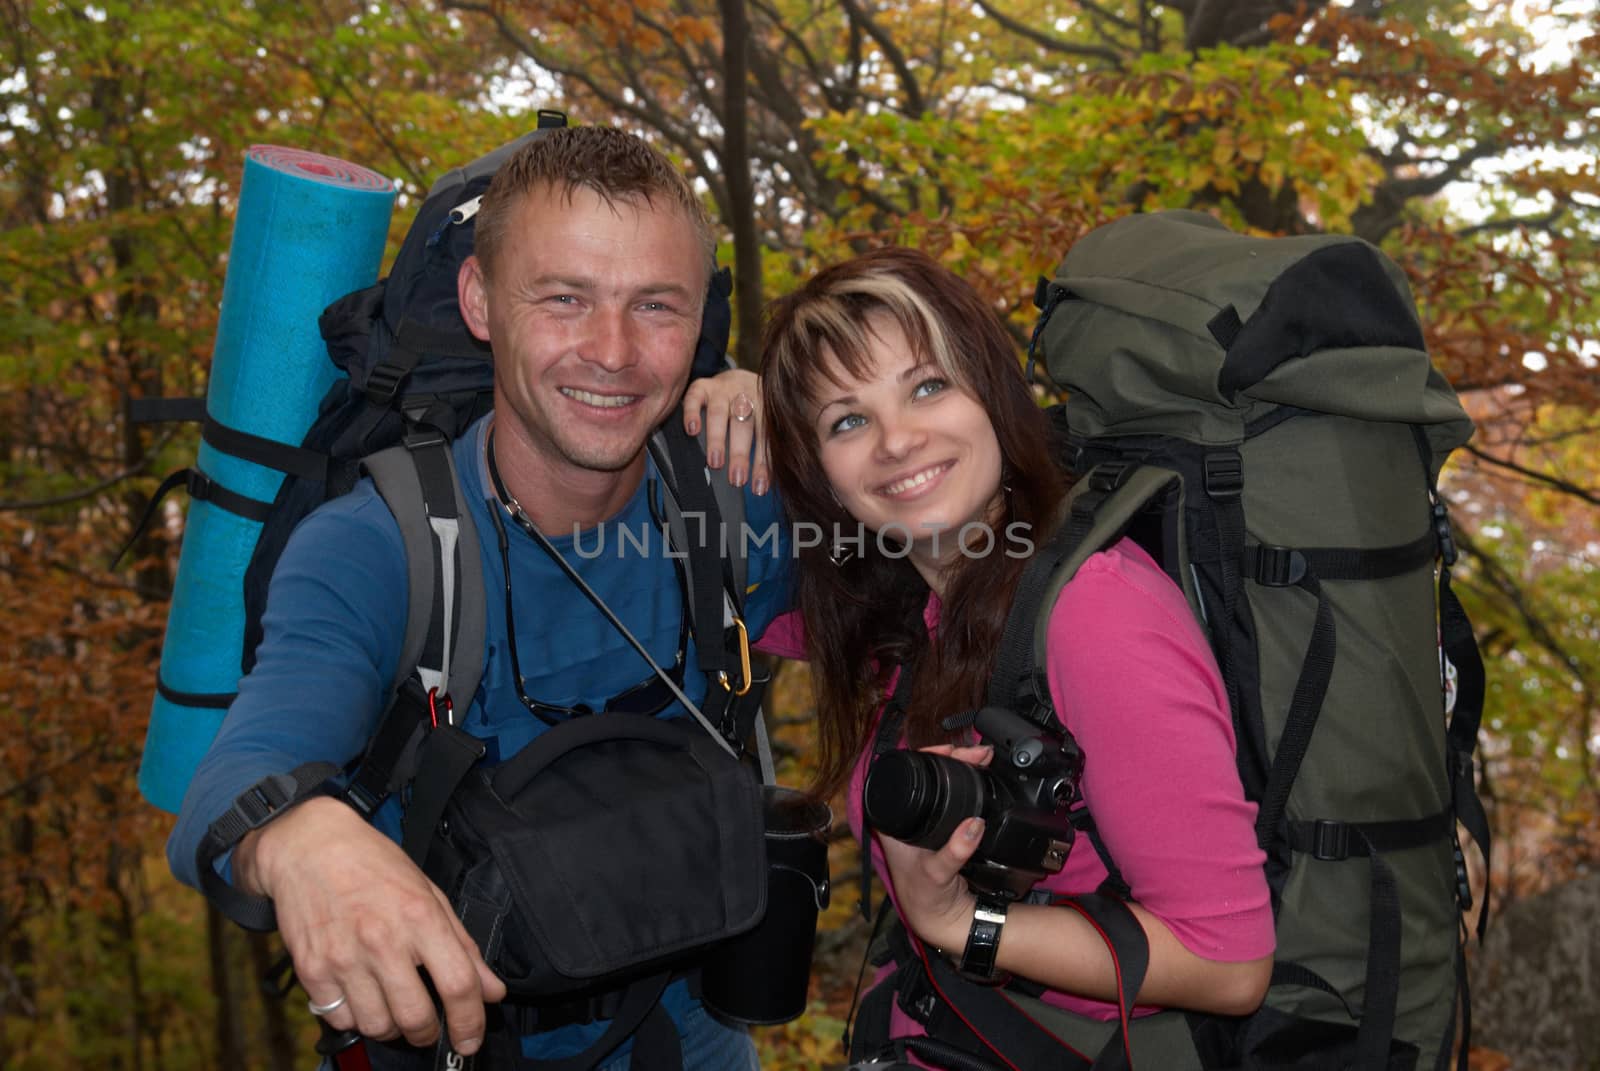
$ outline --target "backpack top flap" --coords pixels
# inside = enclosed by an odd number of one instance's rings
[[[1051,284],[1040,337],[1048,373],[1070,396],[1066,412],[1074,435],[1174,435],[1212,446],[1239,443],[1247,426],[1279,406],[1430,426],[1435,470],[1447,452],[1470,436],[1471,424],[1449,386],[1429,362],[1403,271],[1377,249],[1355,237],[1331,235],[1261,238],[1235,234],[1211,217],[1191,210],[1130,215],[1089,232],[1071,248]]]

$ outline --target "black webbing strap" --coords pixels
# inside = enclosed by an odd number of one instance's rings
[[[388,796],[410,778],[416,767],[415,756],[425,728],[431,721],[428,696],[420,681],[414,674],[402,684],[368,744],[367,750],[351,779],[345,793],[345,801],[369,819]]]
[[[1374,580],[1398,576],[1421,568],[1434,560],[1437,550],[1436,535],[1430,530],[1418,538],[1405,544],[1381,548],[1295,548],[1251,543],[1244,547],[1240,564],[1242,576],[1268,586],[1287,586],[1295,584],[1308,573],[1323,581]]]
[[[872,957],[875,945],[884,931],[884,924],[894,912],[890,897],[886,894],[880,898],[864,948],[850,1007],[847,1012],[841,1037],[841,1043],[850,1061],[858,1062],[876,1054],[889,1037],[894,986],[893,972],[878,981],[864,998],[862,994],[866,968]]]
[[[434,831],[443,815],[448,800],[467,773],[487,750],[484,742],[452,724],[446,723],[431,729],[421,745],[417,759],[417,773],[412,786],[412,794],[403,819],[402,849],[420,867],[424,866]]]
[[[206,419],[206,402],[203,397],[155,398],[129,398],[125,406],[128,422],[136,424],[178,422],[200,423]]]
[[[1143,930],[1125,903],[1113,898],[1093,894],[1054,902],[1057,907],[1075,909],[1095,929],[1111,954],[1118,984],[1119,1028],[1092,1061],[1034,1019],[1001,988],[974,984],[962,977],[941,955],[929,955],[919,942],[913,942],[912,952],[919,959],[938,998],[986,1048],[1008,1066],[1019,1069],[1080,1066],[1095,1071],[1130,1071],[1132,1064],[1129,1036],[1131,1013],[1148,966],[1148,944]]]
[[[238,693],[192,693],[180,691],[169,686],[160,675],[158,668],[157,689],[159,695],[168,701],[178,705],[209,709],[227,709]]]
[[[434,559],[434,577],[459,577],[464,568],[477,568],[477,546],[462,548],[458,540],[454,562],[442,561],[443,550],[431,527],[434,518],[446,522],[459,521],[451,447],[442,434],[431,430],[420,430],[407,434],[404,444],[414,462],[423,502],[423,515],[430,527],[426,550]],[[444,584],[436,582],[430,594],[433,604],[419,660],[421,666],[433,669],[448,677],[451,667],[444,662],[451,638],[446,635],[447,622],[455,629],[460,601],[459,578],[453,591],[447,591]],[[473,700],[471,694],[458,697],[464,706]],[[452,680],[448,690],[452,699],[456,690]],[[445,598],[457,605],[444,606]]]
[[[181,398],[139,398],[127,400],[127,419],[133,423],[197,422],[202,424],[202,439],[224,453],[288,474],[319,481],[326,478],[328,458],[325,454],[242,431],[224,424],[209,414],[204,397]]]
[[[692,632],[696,640],[696,661],[701,670],[714,678],[719,672],[734,676],[739,668],[737,659],[730,655],[724,633],[724,589],[720,542],[729,534],[722,531],[721,514],[705,474],[706,462],[696,442],[688,437],[676,416],[669,418],[662,429],[672,479],[671,491],[683,516],[687,547],[683,547],[689,578],[688,597]],[[699,524],[689,524],[689,517],[699,517]]]
[[[192,499],[204,501],[233,514],[257,523],[265,523],[273,508],[273,503],[255,499],[231,490],[214,480],[197,467],[186,467],[169,474],[151,496],[142,515],[133,527],[130,535],[112,559],[110,568],[114,568],[147,528],[164,498],[178,487],[183,486]]]
[[[916,660],[901,665],[893,689],[885,702],[873,743],[871,760],[897,748],[906,715],[905,704],[911,695],[916,668]],[[863,779],[863,797],[860,802],[861,822],[861,844],[860,895],[858,910],[863,919],[871,921],[872,830],[865,803],[865,779]]]
[[[318,481],[326,481],[329,458],[320,452],[286,444],[239,430],[223,424],[208,414],[203,421],[201,436],[203,440],[224,453],[303,479]]]
[[[1401,903],[1395,872],[1385,858],[1368,843],[1367,852],[1370,857],[1370,917],[1366,975],[1361,1019],[1357,1037],[1357,1067],[1385,1068],[1394,1031],[1400,984],[1400,955],[1402,935]]]
[[[1256,827],[1258,846],[1267,849],[1277,833],[1284,816],[1289,796],[1316,726],[1331,677],[1337,644],[1336,628],[1331,605],[1315,576],[1308,573],[1296,584],[1317,599],[1315,620],[1293,693],[1283,729],[1262,794]]]
[[[1401,851],[1419,847],[1447,838],[1451,832],[1452,815],[1446,811],[1422,818],[1360,823],[1332,820],[1291,820],[1287,824],[1289,846],[1294,850],[1324,861],[1337,861],[1353,857],[1363,857],[1375,852]]]
[[[264,778],[238,796],[228,810],[212,822],[197,849],[196,858],[201,890],[218,910],[245,929],[263,932],[276,929],[275,911],[269,898],[246,894],[223,880],[214,867],[215,860],[232,849],[247,833],[260,828],[287,810],[309,798],[324,794],[327,781],[338,773],[338,769],[330,763],[307,763],[286,774],[275,774]]]
[[[505,1015],[486,1032],[484,1048],[470,1058],[452,1052],[446,1036],[441,1037],[433,1065],[436,1071],[507,1071],[590,1071],[602,1063],[630,1036],[635,1037],[632,1067],[644,1071],[681,1071],[681,1046],[674,1026],[658,1001],[673,976],[665,971],[630,984],[614,1017],[597,1040],[579,1053],[555,1059],[539,1059],[523,1056],[518,1033],[510,1027],[515,1017]]]
[[[1439,584],[1441,644],[1447,658],[1457,671],[1456,703],[1445,735],[1450,764],[1452,803],[1456,819],[1464,826],[1480,851],[1487,874],[1491,857],[1491,835],[1487,816],[1474,782],[1474,754],[1484,703],[1486,679],[1482,657],[1473,635],[1471,623],[1451,587],[1448,563],[1441,570]],[[1457,889],[1463,911],[1471,907],[1473,898],[1459,842],[1456,847]],[[1490,890],[1485,882],[1476,932],[1482,942],[1487,926]]]
[[[1204,488],[1213,506],[1212,513],[1219,552],[1218,563],[1223,600],[1221,619],[1212,623],[1210,631],[1236,725],[1244,724],[1246,711],[1235,666],[1238,656],[1234,650],[1238,624],[1238,604],[1243,592],[1240,564],[1245,541],[1245,524],[1242,499],[1243,482],[1242,459],[1237,450],[1223,449],[1206,453],[1202,460]]]

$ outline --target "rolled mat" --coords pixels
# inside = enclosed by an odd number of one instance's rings
[[[288,148],[255,145],[247,153],[230,248],[206,401],[207,416],[226,427],[289,445],[298,444],[315,418],[321,397],[342,373],[332,364],[318,330],[318,317],[328,304],[351,291],[373,285],[382,260],[395,194],[394,183],[373,171],[332,157]],[[176,813],[195,769],[215,736],[239,678],[244,624],[243,577],[262,525],[207,501],[194,498],[189,506],[160,664],[162,691],[154,700],[138,781],[141,792],[155,806]],[[202,441],[195,467],[227,490],[261,502],[272,502],[284,477],[282,472],[228,454]]]

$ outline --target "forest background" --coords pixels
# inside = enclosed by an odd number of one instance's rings
[[[313,1028],[300,1002],[262,999],[254,982],[277,946],[227,926],[169,877],[160,850],[172,819],[142,802],[134,786],[183,523],[175,503],[119,569],[106,564],[163,476],[194,458],[193,434],[129,424],[130,398],[203,393],[245,149],[257,142],[300,147],[363,163],[399,181],[390,253],[433,178],[528,129],[541,106],[639,131],[684,164],[703,186],[736,276],[737,360],[751,366],[761,306],[829,259],[878,242],[918,244],[973,281],[1026,341],[1034,282],[1087,227],[1134,210],[1194,206],[1256,233],[1351,232],[1380,245],[1409,272],[1434,360],[1467,399],[1480,432],[1449,469],[1446,491],[1462,535],[1459,583],[1490,663],[1481,777],[1498,841],[1490,880],[1497,909],[1590,872],[1600,850],[1596,816],[1600,462],[1600,265],[1600,42],[1592,0],[1171,0],[603,0],[242,3],[0,2],[0,637],[0,1067],[22,1069],[308,1068]],[[864,929],[843,886],[824,922],[811,1013],[793,1025],[759,1033],[768,1068],[840,1066],[838,1039]],[[804,667],[785,669],[771,710],[792,777],[803,778],[810,731]],[[1517,1054],[1483,1051],[1478,1067],[1514,1066]],[[853,865],[841,843],[834,873]]]

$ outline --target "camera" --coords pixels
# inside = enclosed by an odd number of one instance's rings
[[[1075,836],[1067,811],[1077,798],[1084,757],[1072,737],[1056,728],[1046,728],[1007,708],[989,706],[978,711],[974,723],[982,742],[995,748],[992,763],[985,769],[942,755],[901,749],[880,755],[869,769],[864,792],[864,813],[873,827],[890,837],[932,850],[942,848],[961,821],[977,815],[986,822],[982,842],[961,872],[974,890],[1020,900],[1039,879],[1062,870]]]

